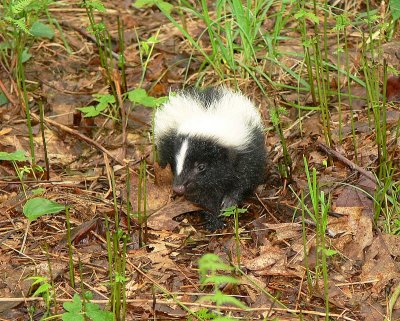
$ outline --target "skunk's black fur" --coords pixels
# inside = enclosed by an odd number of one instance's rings
[[[174,174],[173,190],[178,194],[206,209],[210,214],[209,228],[214,230],[223,226],[223,221],[219,217],[222,209],[238,204],[264,180],[264,170],[266,155],[264,144],[264,135],[260,117],[252,111],[253,123],[243,115],[244,128],[247,134],[247,139],[234,146],[219,141],[217,136],[210,135],[209,131],[204,135],[200,132],[192,133],[187,130],[181,133],[180,126],[185,122],[185,118],[181,119],[167,128],[162,128],[161,122],[167,120],[173,122],[173,118],[163,118],[162,113],[168,113],[168,108],[186,108],[182,106],[174,106],[174,102],[171,98],[171,103],[165,105],[156,113],[155,124],[155,133],[159,156],[160,164],[164,166],[169,163]],[[246,99],[241,95],[220,87],[202,90],[190,89],[178,93],[178,98],[186,98],[185,102],[192,102],[200,105],[199,109],[203,108],[205,113],[209,112],[211,108],[218,109],[224,95],[230,95],[232,112],[235,107],[234,103],[240,104],[240,99]],[[220,114],[217,121],[222,126],[225,122],[230,121],[229,114]],[[249,108],[256,109],[248,100]],[[233,130],[227,135],[236,135]],[[179,158],[184,159],[179,166]]]

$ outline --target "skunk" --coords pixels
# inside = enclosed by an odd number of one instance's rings
[[[208,229],[215,230],[224,226],[223,220],[218,217],[223,209],[239,204],[247,194],[253,192],[256,187],[264,181],[264,169],[266,158],[266,152],[264,144],[264,131],[261,118],[254,104],[247,98],[241,94],[230,90],[224,87],[216,87],[202,90],[194,88],[181,91],[174,95],[170,95],[169,100],[155,112],[154,125],[154,135],[159,157],[159,162],[162,167],[170,164],[174,176],[173,191],[208,211]]]

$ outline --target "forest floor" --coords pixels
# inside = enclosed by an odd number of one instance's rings
[[[89,22],[85,8],[77,0],[66,3],[58,2],[49,6],[49,14],[61,24],[53,39],[37,39],[26,45],[31,58],[24,63],[29,107],[31,113],[36,165],[40,165],[44,172],[34,171],[31,162],[0,161],[0,320],[38,320],[46,316],[65,314],[65,302],[70,302],[75,294],[88,290],[93,294],[92,302],[105,309],[116,311],[109,304],[116,296],[115,289],[123,293],[125,309],[119,317],[129,320],[186,320],[209,320],[198,312],[202,308],[245,320],[327,320],[327,306],[330,320],[400,320],[400,216],[395,197],[391,204],[383,204],[395,215],[388,217],[385,210],[377,211],[374,197],[380,188],[375,175],[379,166],[375,125],[368,107],[368,90],[359,84],[342,85],[342,92],[351,91],[355,98],[329,96],[331,146],[327,143],[320,110],[313,108],[301,110],[292,106],[313,106],[311,94],[296,91],[297,82],[286,70],[291,70],[305,76],[304,57],[293,53],[303,53],[301,37],[297,28],[283,30],[277,43],[281,65],[263,65],[273,81],[288,86],[277,88],[261,78],[258,85],[251,77],[240,77],[227,70],[223,80],[210,66],[204,67],[204,58],[156,6],[140,9],[133,7],[130,1],[103,1],[107,11],[95,15],[102,18],[110,35],[113,50],[118,57],[118,17],[124,29],[126,69],[124,79],[115,59],[112,63],[111,79],[100,65],[99,51],[88,30]],[[270,163],[268,170],[272,178],[242,205],[248,210],[239,219],[239,240],[235,238],[233,218],[228,218],[226,227],[215,234],[203,229],[202,219],[192,204],[172,196],[169,173],[156,165],[151,133],[153,109],[126,99],[123,93],[141,87],[152,97],[163,97],[188,85],[209,86],[221,84],[238,88],[259,107],[266,127],[266,142]],[[16,61],[1,62],[0,85],[7,102],[0,106],[0,151],[10,153],[20,150],[30,153],[29,132],[25,112],[14,74]],[[247,310],[228,303],[214,310],[214,305],[198,299],[215,291],[211,285],[200,286],[198,260],[206,253],[215,253],[226,263],[241,267],[234,273],[239,285],[224,284],[218,286],[224,294],[235,297],[247,306]],[[399,159],[397,133],[400,116],[400,91],[389,93],[385,114],[388,153],[393,165],[393,183],[398,180]],[[311,171],[315,167],[319,188],[331,202],[324,230],[310,217],[302,218],[302,206],[314,207],[306,195],[309,191],[304,159]],[[44,216],[28,221],[22,210],[27,198],[38,195],[68,207],[72,246],[68,246],[66,211]],[[111,94],[110,80],[117,93],[126,126],[111,106],[96,117],[84,118],[77,108],[96,105],[94,94]],[[278,179],[276,174],[284,156],[281,140],[270,117],[272,106],[286,106],[287,113],[280,115],[280,125],[292,163],[289,179]],[[349,69],[363,79],[360,48],[361,35],[358,29],[349,29]],[[188,32],[196,39],[202,35],[201,46],[212,51],[203,20],[195,15],[183,14],[177,20],[184,20]],[[380,44],[382,55],[393,70],[400,70],[400,36],[398,32],[388,42]],[[32,276],[46,278],[51,290],[34,296],[39,284],[32,285]],[[136,213],[142,208],[146,202],[147,228],[141,234]],[[335,65],[336,36],[333,32],[328,40],[329,60]],[[121,289],[111,282],[113,268],[124,273]],[[263,30],[273,30],[275,6],[271,6],[271,14],[262,24]],[[333,89],[343,83],[332,70],[329,86]],[[44,107],[43,131],[39,119],[39,104]],[[321,262],[320,242],[324,242],[325,262]],[[360,2],[352,1],[359,6],[351,10],[366,10]],[[71,284],[71,268],[75,276],[75,288]],[[19,179],[16,170],[26,170]],[[260,90],[259,84],[264,85],[267,96]],[[62,35],[72,51],[67,51]],[[122,232],[127,238],[117,238]],[[302,191],[306,201],[301,202]]]

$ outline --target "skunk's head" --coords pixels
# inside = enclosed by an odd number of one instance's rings
[[[221,195],[221,191],[227,191],[232,183],[235,175],[233,166],[236,153],[234,149],[225,147],[216,143],[215,141],[208,139],[178,135],[175,144],[174,178],[173,187],[174,192],[179,195],[183,195],[189,200],[196,202],[204,201],[196,198],[205,196],[203,195],[209,195],[211,199],[216,195]],[[218,203],[222,200],[214,200]]]

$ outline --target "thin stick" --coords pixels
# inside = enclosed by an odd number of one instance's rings
[[[345,157],[338,152],[335,151],[324,144],[318,141],[317,146],[321,149],[326,153],[334,157],[352,169],[357,171],[376,184],[378,184],[378,182],[375,176],[370,172],[357,165],[356,164]]]
[[[68,133],[79,138],[80,139],[93,146],[107,155],[115,161],[124,166],[127,164],[113,155],[99,143],[84,135],[77,131],[57,122],[47,117],[43,117],[43,120],[48,124],[56,127],[62,130],[63,131]],[[33,118],[38,121],[40,121],[39,117],[35,114],[31,113],[32,118]]]

